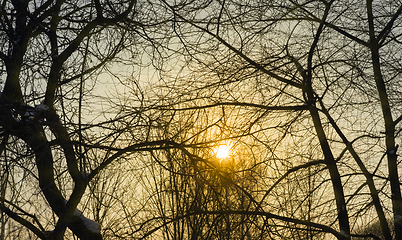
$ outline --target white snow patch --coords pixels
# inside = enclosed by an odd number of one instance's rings
[[[402,216],[400,215],[396,215],[395,218],[395,222],[402,222]]]
[[[26,111],[23,116],[23,119],[26,121],[33,121],[37,116],[41,117],[41,113],[43,113],[49,110],[49,107],[45,105],[43,101],[38,105],[37,105],[33,108],[30,107],[26,109]]]
[[[54,230],[50,231],[45,231],[44,234],[45,238],[50,238],[54,231]]]
[[[82,216],[82,212],[76,208],[74,211],[73,216],[76,216],[81,217]]]
[[[35,112],[30,109],[26,109],[28,110],[24,113],[24,118],[27,120],[34,120],[35,116]]]
[[[348,238],[349,236],[346,232],[342,230],[343,231],[341,231],[338,233],[344,237]]]
[[[88,230],[94,233],[100,233],[101,227],[102,226],[98,223],[90,219],[86,218],[78,208],[77,207],[74,211],[73,216],[77,216],[78,217],[83,221],[85,226],[86,226]],[[67,200],[64,200],[65,204],[67,203]]]
[[[87,172],[83,172],[81,173],[84,178],[86,178],[92,173]]]
[[[88,230],[94,233],[100,233],[101,227],[102,226],[98,223],[81,215],[80,218],[84,223]]]
[[[35,110],[38,112],[45,112],[49,110],[49,107],[46,105],[45,105],[43,101],[40,103],[41,104],[35,106]]]
[[[86,226],[88,230],[94,233],[100,233],[101,227],[102,226],[98,223],[92,220],[87,218],[83,215],[81,211],[76,208],[73,214],[73,215],[78,217],[83,221],[85,226]]]

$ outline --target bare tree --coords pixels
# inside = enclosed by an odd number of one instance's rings
[[[0,97],[1,169],[1,201],[2,223],[22,224],[25,228],[13,231],[14,236],[60,239],[74,235],[81,239],[124,238],[205,239],[301,239],[333,237],[339,239],[363,238],[384,239],[402,239],[402,217],[398,153],[399,129],[402,114],[400,92],[401,57],[400,52],[401,1],[322,1],[235,1],[94,1],[3,1],[1,7],[1,55],[2,93]],[[220,144],[229,144],[233,153],[226,160],[218,159],[213,150]],[[150,68],[160,81],[146,87],[142,68]],[[364,226],[378,224],[382,232]],[[103,94],[102,86],[107,86],[108,94]],[[11,230],[0,232],[4,238]]]
[[[90,203],[95,205],[88,208],[88,198],[98,197],[98,204],[115,203],[95,190],[103,187],[110,187],[104,194],[116,188],[113,179],[120,179],[110,174],[109,186],[107,179],[99,183],[103,170],[131,154],[163,146],[167,144],[146,133],[152,129],[145,104],[146,99],[137,91],[138,100],[130,103],[136,113],[131,112],[129,116],[120,115],[121,110],[112,108],[119,104],[111,97],[105,101],[105,95],[112,93],[102,89],[105,85],[118,88],[123,74],[118,70],[128,62],[137,70],[147,66],[145,53],[158,41],[158,25],[165,17],[162,12],[157,11],[157,5],[147,1],[54,1],[6,0],[1,2],[0,13],[0,48],[1,89],[0,104],[1,168],[1,238],[13,230],[4,225],[6,221],[24,225],[20,238],[61,239],[72,234],[81,239],[102,239],[101,224],[103,220],[102,215],[108,207],[96,207],[95,200]],[[78,204],[85,214],[90,214],[87,208],[93,210],[93,220],[88,218],[78,209]],[[85,191],[92,180],[91,192]],[[124,101],[121,91],[117,101]],[[131,74],[133,86],[137,80]],[[66,232],[67,227],[73,232]]]
[[[400,32],[402,7],[400,1],[272,1],[204,1],[186,5],[181,2],[163,1],[175,17],[174,29],[179,43],[175,50],[178,56],[182,56],[182,69],[174,71],[168,65],[165,69],[164,82],[171,90],[173,103],[167,104],[172,111],[179,112],[223,108],[222,112],[212,115],[201,129],[193,132],[194,136],[186,138],[192,140],[202,132],[214,131],[213,124],[228,138],[250,143],[248,138],[255,139],[265,150],[255,149],[256,164],[263,165],[268,169],[255,184],[261,187],[259,192],[247,191],[249,200],[254,201],[253,207],[243,211],[232,209],[219,213],[259,216],[269,222],[266,229],[260,228],[260,233],[266,232],[272,237],[283,237],[290,232],[299,234],[300,239],[322,232],[330,233],[338,239],[349,239],[353,237],[379,238],[375,233],[359,234],[361,227],[378,219],[383,239],[402,239],[400,181],[397,150],[400,133],[398,125],[401,119],[400,100]],[[206,162],[210,161],[202,154],[195,154]],[[217,212],[204,210],[203,214],[216,214]],[[209,141],[203,140],[193,144],[205,144]],[[219,135],[217,142],[226,138]],[[199,214],[189,211],[186,215]],[[390,229],[390,220],[395,227]]]

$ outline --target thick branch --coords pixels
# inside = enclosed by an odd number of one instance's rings
[[[19,216],[19,215],[8,208],[0,202],[0,210],[6,214],[11,218],[19,223],[30,230],[41,239],[45,239],[44,233],[30,222],[23,218]]]

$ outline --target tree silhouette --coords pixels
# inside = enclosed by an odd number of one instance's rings
[[[172,79],[170,85],[177,93],[171,101],[176,103],[175,111],[200,110],[223,108],[220,128],[230,138],[242,141],[247,137],[252,137],[265,147],[268,153],[258,151],[253,153],[260,156],[256,162],[274,170],[264,173],[257,185],[266,186],[265,190],[248,195],[257,202],[252,210],[227,212],[227,214],[250,214],[276,220],[268,231],[282,238],[293,232],[293,237],[303,239],[318,232],[327,232],[339,239],[348,239],[359,236],[357,229],[374,219],[378,219],[384,239],[401,239],[401,201],[397,151],[400,131],[398,125],[401,119],[399,89],[400,50],[399,34],[401,7],[399,2],[378,2],[369,0],[359,2],[345,1],[249,1],[245,3],[238,1],[204,1],[185,6],[164,1],[176,19],[174,28],[181,45],[176,52],[184,56],[181,71],[166,72],[164,79]],[[395,227],[391,232],[388,220],[392,220]],[[204,129],[212,124],[212,117]],[[303,232],[308,235],[295,236]],[[374,233],[368,237],[377,238]]]
[[[402,208],[400,187],[398,146],[402,116],[400,92],[401,57],[400,50],[401,3],[397,1],[299,0],[238,1],[234,0],[204,1],[27,1],[3,1],[1,9],[1,55],[2,93],[0,97],[1,169],[0,207],[3,224],[10,218],[25,228],[2,227],[1,236],[53,239],[76,236],[81,239],[123,238],[202,239],[349,239],[353,238],[402,239]],[[220,159],[213,152],[221,144],[230,144],[232,153],[227,159]]]
[[[153,128],[142,118],[147,109],[133,103],[138,111],[130,116],[131,126],[124,126],[126,116],[119,116],[119,110],[112,109],[112,105],[99,96],[106,95],[101,87],[102,77],[118,72],[111,67],[116,62],[123,66],[129,58],[131,65],[138,59],[138,67],[147,62],[141,60],[142,55],[138,49],[150,47],[155,39],[148,35],[147,28],[152,33],[162,19],[147,2],[131,1],[17,1],[11,0],[1,2],[1,49],[0,53],[2,88],[0,99],[1,169],[1,198],[2,226],[1,239],[5,238],[6,231],[11,234],[13,228],[5,229],[6,215],[28,229],[29,238],[52,239],[63,239],[67,226],[79,239],[103,239],[99,223],[86,217],[77,207],[82,202],[89,182],[99,179],[98,174],[116,160],[131,153],[165,145],[165,142],[138,135],[127,141],[120,140],[141,129]],[[25,233],[15,233],[14,237],[23,237]],[[103,104],[109,105],[105,110],[98,107]],[[106,84],[113,85],[112,81]]]

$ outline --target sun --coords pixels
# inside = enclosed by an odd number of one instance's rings
[[[215,151],[215,153],[217,158],[222,159],[229,157],[230,153],[230,148],[226,145],[220,145],[220,147],[219,145]]]

